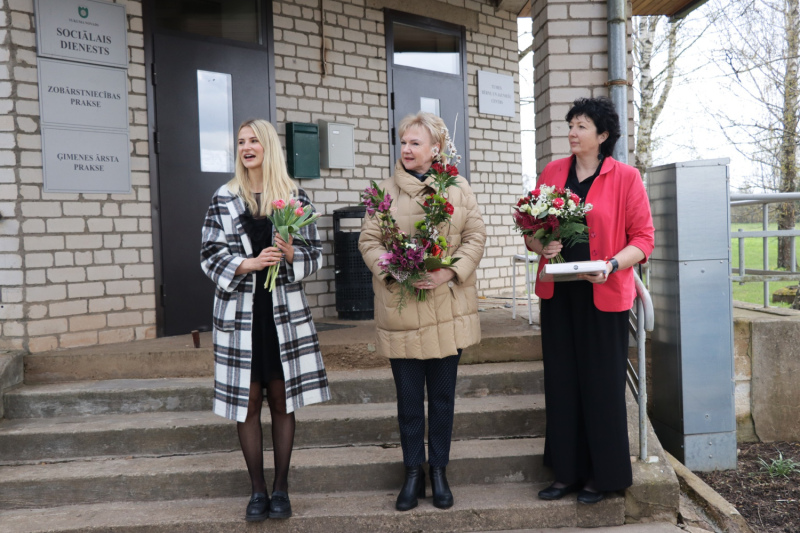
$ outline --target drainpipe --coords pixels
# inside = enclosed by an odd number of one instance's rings
[[[620,120],[620,138],[613,151],[613,158],[624,163],[628,163],[628,111],[627,90],[628,84],[627,80],[626,33],[626,0],[607,0],[608,22],[608,85],[610,89],[610,97],[614,104]]]

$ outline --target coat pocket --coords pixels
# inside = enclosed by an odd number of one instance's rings
[[[218,330],[230,332],[235,330],[237,325],[237,316],[241,316],[240,311],[243,301],[244,293],[234,292],[226,292],[218,290],[215,296],[214,311],[212,319],[213,326]]]

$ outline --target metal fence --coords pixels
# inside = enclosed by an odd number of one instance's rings
[[[627,377],[629,385],[638,403],[639,411],[638,415],[639,427],[640,460],[648,463],[647,448],[647,399],[646,366],[646,331],[651,332],[654,328],[654,309],[650,293],[634,269],[634,275],[637,295],[634,305],[629,314],[629,328],[637,344],[638,369],[634,367],[629,358],[627,364],[628,368]]]
[[[800,275],[796,268],[796,247],[797,237],[800,237],[800,230],[769,230],[769,204],[800,201],[800,193],[771,193],[767,194],[730,194],[730,207],[762,204],[762,231],[743,231],[731,232],[731,237],[737,239],[739,244],[738,257],[739,264],[737,269],[733,267],[731,280],[742,284],[746,282],[763,282],[763,301],[764,307],[769,307],[769,283],[777,281],[800,281]],[[768,240],[772,237],[793,237],[790,248],[792,258],[790,271],[769,270],[769,251]],[[745,238],[762,238],[763,269],[747,269],[745,263]]]

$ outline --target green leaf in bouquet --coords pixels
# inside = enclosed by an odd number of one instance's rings
[[[542,239],[544,236],[546,232],[545,231],[543,228],[539,228],[534,234],[533,237],[536,239]]]
[[[460,260],[460,257],[450,257],[443,259],[436,257],[429,257],[424,259],[424,264],[427,271],[436,270],[436,269],[452,267],[456,262]]]

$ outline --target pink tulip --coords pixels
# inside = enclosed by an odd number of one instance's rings
[[[279,200],[274,200],[272,203],[274,208],[278,209],[282,209],[286,206],[286,202],[282,199],[277,199]]]
[[[296,200],[294,198],[290,198],[289,202],[287,203],[292,207],[294,207],[296,204]]]
[[[302,207],[298,207],[295,211],[295,215],[300,216],[304,215],[304,211]]]

